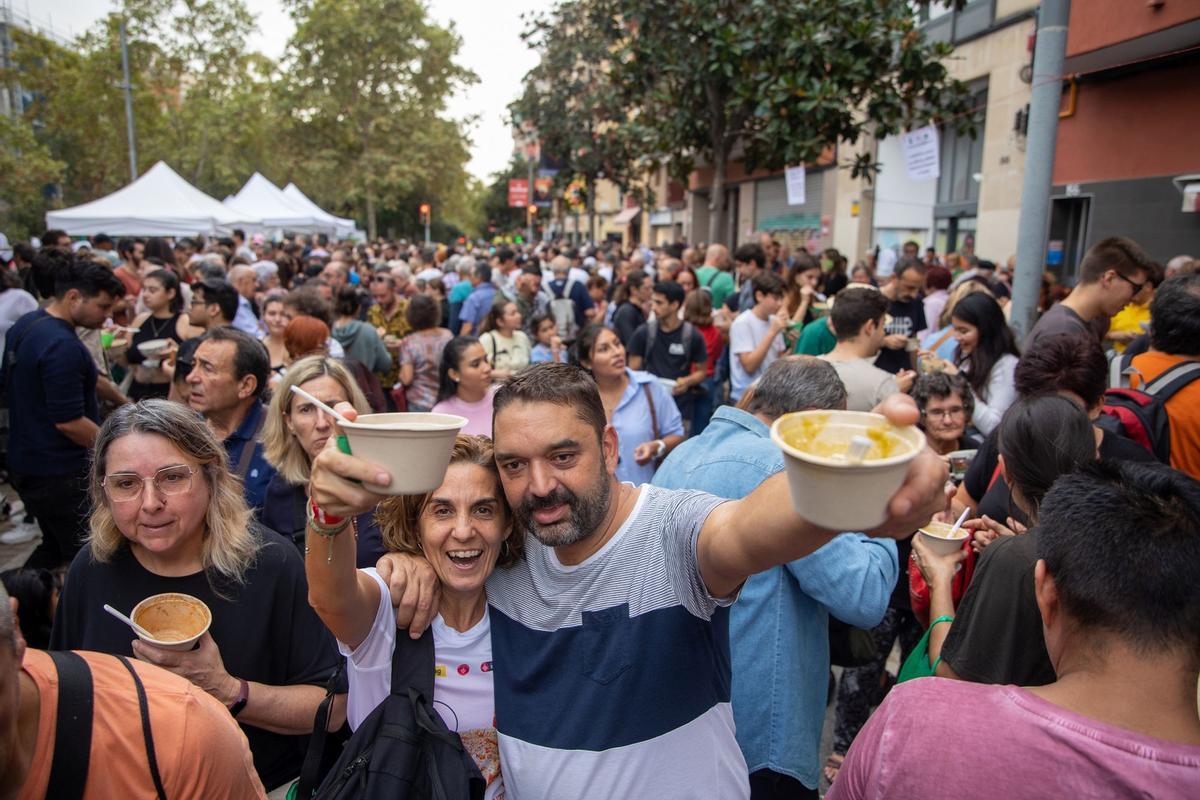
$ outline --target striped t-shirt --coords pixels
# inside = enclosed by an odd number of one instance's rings
[[[699,572],[695,548],[702,523],[722,499],[706,494],[643,486],[630,517],[601,549],[579,565],[563,566],[551,549],[529,536],[525,558],[515,567],[495,571],[486,586],[491,611],[497,725],[506,790],[520,800],[598,797],[634,797],[733,800],[749,797],[747,767],[736,741],[730,701],[730,664],[727,601],[708,595]]]

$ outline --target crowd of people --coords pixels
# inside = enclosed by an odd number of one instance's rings
[[[5,796],[285,797],[313,748],[337,748],[392,694],[393,661],[411,641],[432,637],[434,709],[463,745],[487,798],[667,797],[740,798],[983,796],[1200,796],[1200,582],[1200,263],[1184,255],[1159,265],[1129,238],[1106,238],[1087,251],[1070,292],[1047,276],[1035,327],[1020,345],[1008,324],[1013,266],[907,243],[851,264],[838,250],[790,252],[769,236],[737,246],[575,247],[564,244],[423,246],[402,241],[330,242],[325,236],[80,239],[49,230],[35,243],[17,243],[0,275],[0,393],[5,477],[16,496],[6,512],[30,522],[0,536],[5,545],[41,537],[24,566],[3,574],[0,612],[0,786]],[[794,511],[771,425],[785,414],[812,409],[873,411],[923,430],[927,443],[874,531],[826,531]],[[423,495],[388,496],[389,473],[337,447],[338,424],[312,397],[349,418],[378,411],[435,412],[465,417],[441,486]],[[212,622],[194,649],[178,652],[140,640],[103,606],[127,612],[147,596],[176,592],[203,600]],[[915,532],[932,518],[967,528],[962,548],[941,555]],[[91,692],[89,736],[65,709]],[[922,677],[903,680],[886,666],[894,651]],[[832,753],[822,759],[822,724],[832,706]]]

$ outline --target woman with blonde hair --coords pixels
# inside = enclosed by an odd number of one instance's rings
[[[89,544],[72,562],[61,594],[51,638],[52,649],[81,649],[137,657],[183,676],[226,706],[245,732],[257,772],[269,791],[297,776],[308,732],[337,659],[333,641],[307,603],[308,590],[300,557],[288,540],[256,526],[237,479],[231,474],[224,447],[201,418],[185,406],[165,400],[148,400],[116,409],[98,431],[89,479],[92,507]],[[105,603],[127,613],[143,599],[161,593],[182,593],[201,599],[211,611],[211,625],[194,650],[170,651],[138,640],[125,624],[99,611]]]
[[[264,430],[264,457],[277,471],[268,487],[261,516],[264,525],[296,543],[302,550],[306,525],[306,492],[312,460],[335,434],[333,420],[311,401],[294,393],[291,388],[296,386],[332,407],[340,402],[349,402],[359,413],[371,413],[369,405],[352,374],[341,362],[316,354],[298,360],[285,372],[272,397]],[[384,551],[379,530],[370,511],[355,519],[359,566],[373,566]]]
[[[496,730],[489,615],[485,584],[494,569],[515,563],[522,555],[521,535],[514,535],[512,514],[502,488],[489,437],[458,435],[442,485],[426,494],[392,497],[379,504],[377,513],[387,551],[425,556],[441,583],[439,614],[431,624],[437,670],[434,679],[434,705],[449,729],[457,732],[487,783],[486,800],[504,795]],[[321,497],[329,497],[328,487],[343,480],[323,465],[337,453],[320,454],[313,464],[311,490],[314,504],[309,529],[310,548],[305,562],[310,584],[309,599],[321,619],[338,640],[341,653],[347,657],[349,684],[346,719],[354,730],[391,692],[391,662],[398,634],[388,586],[374,568],[354,569],[355,549],[344,519],[331,518],[315,504]]]

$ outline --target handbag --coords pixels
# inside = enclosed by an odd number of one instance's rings
[[[954,618],[947,614],[936,619],[929,627],[902,666],[896,680],[897,684],[916,678],[935,676],[938,664],[942,661],[941,656],[931,664],[928,657],[928,641],[933,627],[942,622],[952,622]]]

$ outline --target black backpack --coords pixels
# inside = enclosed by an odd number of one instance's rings
[[[1170,465],[1170,422],[1165,405],[1171,397],[1200,377],[1200,362],[1185,361],[1168,369],[1152,380],[1144,381],[1140,389],[1126,388],[1110,388],[1105,392],[1104,405],[1097,423],[1101,428],[1124,436],[1144,447],[1162,463]]]
[[[391,693],[359,726],[312,797],[319,800],[482,800],[486,785],[479,771],[457,734],[449,730],[432,705],[435,663],[432,632],[428,629],[418,641],[412,641],[405,631],[398,631],[393,652]],[[324,726],[318,726],[311,738],[310,753],[323,747]],[[310,786],[311,774],[301,774],[301,787]],[[296,798],[306,799],[302,788]]]

